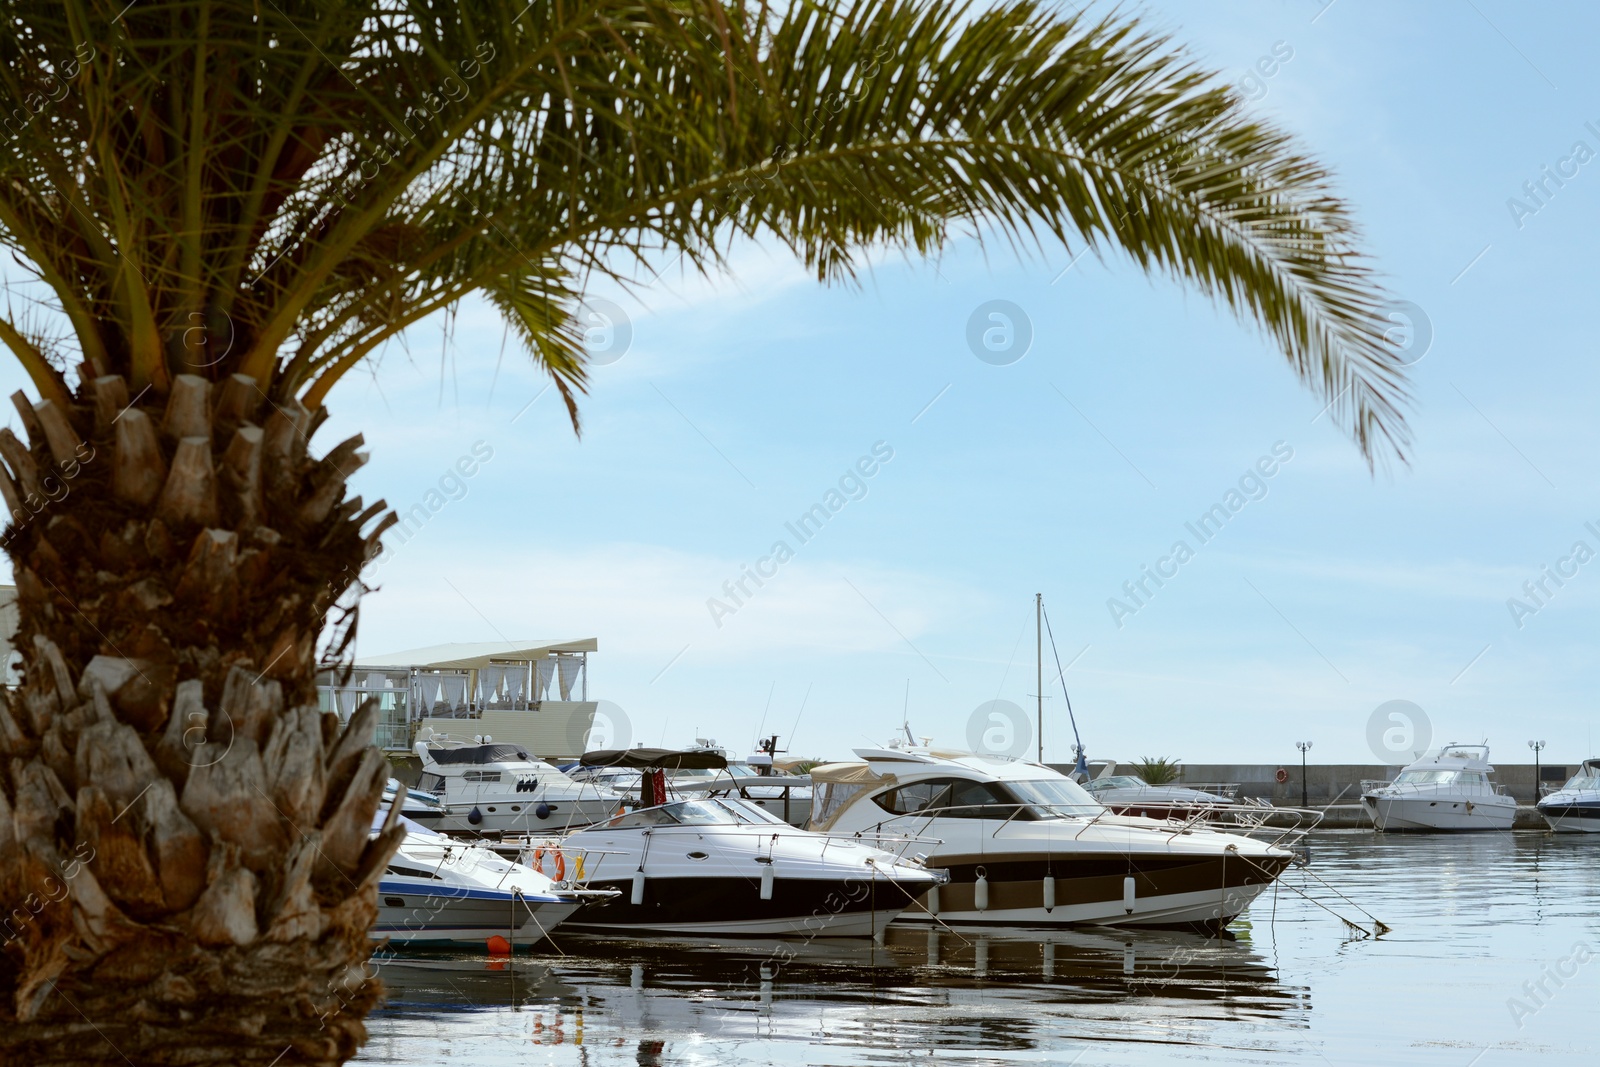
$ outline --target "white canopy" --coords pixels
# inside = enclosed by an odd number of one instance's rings
[[[464,669],[482,669],[492,662],[544,660],[553,652],[592,652],[597,650],[597,638],[588,638],[565,641],[475,642],[457,642],[379,655],[358,657],[357,670],[366,667],[381,668],[410,667],[435,670]]]

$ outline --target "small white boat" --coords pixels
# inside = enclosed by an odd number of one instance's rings
[[[1379,831],[1459,831],[1510,830],[1516,817],[1517,801],[1501,787],[1492,783],[1488,746],[1453,743],[1443,746],[1436,754],[1419,760],[1404,768],[1392,782],[1363,781],[1362,803]]]
[[[1600,833],[1600,759],[1589,759],[1584,761],[1578,773],[1568,780],[1560,789],[1538,800],[1537,809],[1556,833]]]
[[[465,739],[430,734],[416,743],[415,750],[423,765],[418,791],[436,797],[445,811],[433,824],[436,829],[452,834],[472,836],[559,832],[582,827],[616,813],[623,798],[600,784],[576,782],[553,765],[534,756],[520,745],[494,742],[489,737]]]
[[[1068,777],[1042,765],[1015,758],[907,745],[882,749],[856,749],[860,761],[814,767],[810,774],[819,791],[812,829],[836,835],[851,834],[867,845],[926,852],[928,864],[948,869],[952,880],[904,913],[901,922],[1038,927],[1083,925],[1170,926],[1214,930],[1227,926],[1295,859],[1291,847],[1305,832],[1296,825],[1273,829],[1252,822],[1249,834],[1223,832],[1205,820],[1175,821],[1114,814]]]
[[[398,780],[391,778],[386,783],[380,810],[387,812],[397,798],[401,796],[402,816],[411,822],[433,831],[448,813],[443,804],[436,796],[407,786]]]
[[[398,948],[467,944],[482,945],[497,937],[505,939],[508,949],[544,938],[587,902],[607,896],[559,886],[538,870],[506,860],[488,848],[451,839],[402,817],[407,832],[379,882],[379,912],[369,936]]]

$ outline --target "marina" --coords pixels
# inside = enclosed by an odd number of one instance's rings
[[[1182,1067],[1560,1067],[1600,1063],[1600,665],[1592,639],[1600,585],[1593,305],[1600,132],[1596,5],[1238,4],[927,0],[505,0],[135,3],[6,6],[0,338],[8,399],[0,455],[0,1067]]]

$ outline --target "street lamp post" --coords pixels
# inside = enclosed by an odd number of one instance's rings
[[[1540,753],[1547,743],[1543,740],[1530,740],[1527,745],[1533,750],[1535,758],[1534,799],[1536,806],[1540,799]]]
[[[1306,774],[1307,753],[1313,744],[1310,740],[1302,742],[1296,742],[1296,746],[1300,750],[1302,758],[1302,808],[1308,807],[1307,781]]]

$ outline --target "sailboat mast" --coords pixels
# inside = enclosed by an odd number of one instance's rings
[[[1042,734],[1043,714],[1042,659],[1042,593],[1036,593],[1036,663],[1037,727],[1036,732],[1037,754],[1036,762],[1043,763],[1043,738]]]

